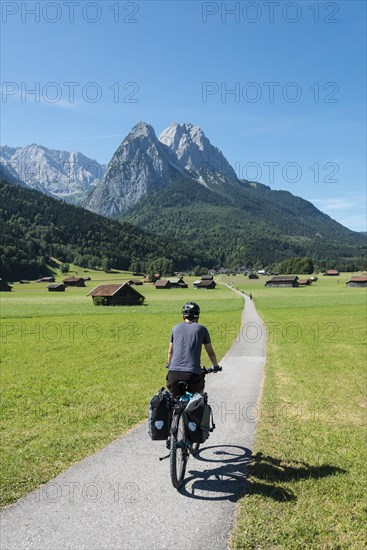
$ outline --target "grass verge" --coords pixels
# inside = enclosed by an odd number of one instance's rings
[[[284,289],[263,287],[263,282],[245,283],[238,278],[234,282],[247,292],[252,292],[259,312],[268,328],[268,339],[266,372],[252,463],[248,469],[248,494],[239,501],[236,527],[232,541],[232,549],[303,548],[365,548],[366,537],[365,514],[367,510],[365,497],[366,471],[365,421],[366,417],[366,365],[365,342],[366,314],[366,289],[345,288],[346,275],[338,280],[322,278],[309,288]]]

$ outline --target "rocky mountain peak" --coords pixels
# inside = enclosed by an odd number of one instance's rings
[[[158,140],[152,126],[144,122],[139,122],[129,133],[118,148],[107,167],[106,173],[87,202],[86,208],[106,216],[118,216],[135,204],[145,195],[159,191],[172,182],[189,176],[182,167],[175,154],[170,148]]]
[[[0,161],[5,167],[7,172],[11,173],[13,177],[23,182],[29,187],[43,192],[53,197],[60,198],[72,203],[81,203],[91,191],[96,183],[103,175],[105,167],[76,151],[70,152],[55,150],[33,143],[24,147],[10,147],[6,146],[0,147]]]
[[[149,137],[153,139],[156,138],[156,135],[153,127],[149,124],[145,122],[141,121],[134,126],[128,135],[129,139]]]
[[[166,145],[174,152],[178,159],[182,168],[189,172],[199,183],[209,186],[221,183],[238,183],[238,179],[233,169],[218,148],[212,145],[201,129],[197,126],[190,123],[179,124],[176,121],[160,134],[159,139],[162,143]]]

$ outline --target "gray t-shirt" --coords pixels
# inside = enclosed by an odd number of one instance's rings
[[[210,343],[210,337],[206,327],[197,323],[189,323],[183,322],[173,327],[171,335],[171,342],[173,345],[173,353],[169,368],[170,371],[183,371],[201,374],[200,361],[202,345]]]

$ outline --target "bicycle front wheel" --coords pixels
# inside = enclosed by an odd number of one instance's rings
[[[179,488],[183,481],[185,474],[188,457],[188,449],[186,445],[186,432],[183,414],[181,412],[177,424],[177,429],[171,436],[170,468],[171,479],[173,486],[177,489]]]

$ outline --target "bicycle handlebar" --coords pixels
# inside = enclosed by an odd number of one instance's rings
[[[207,369],[206,367],[202,367],[202,369],[205,374],[212,373],[216,373],[220,371],[222,371],[222,367],[218,365],[216,366],[211,366],[211,367]]]
[[[210,368],[202,367],[201,368],[203,374],[216,373],[222,371],[222,366],[216,365],[218,366],[211,366]],[[167,370],[169,368],[169,364],[167,362],[166,366]]]

